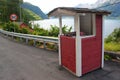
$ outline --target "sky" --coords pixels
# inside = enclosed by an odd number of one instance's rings
[[[24,0],[24,2],[28,2],[39,7],[44,13],[47,13],[57,7],[73,7],[79,4],[87,4],[85,3],[91,4],[96,2],[98,0]]]

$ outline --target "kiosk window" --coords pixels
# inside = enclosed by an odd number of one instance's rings
[[[85,15],[81,15],[80,18],[80,32],[83,32],[85,36],[86,35],[96,35],[96,28],[95,24],[96,26],[95,21],[95,14],[87,13]]]

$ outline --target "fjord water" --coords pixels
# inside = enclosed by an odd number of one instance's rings
[[[120,28],[120,20],[110,19],[105,19],[104,22],[105,20],[104,25],[104,37],[106,37],[110,34],[112,33],[115,28]],[[57,19],[45,19],[47,20],[34,21],[34,24],[39,24],[40,26],[41,27],[47,29],[51,28],[50,27],[50,25],[54,25],[59,26],[59,20]],[[74,27],[74,20],[71,16],[71,18],[65,18],[61,21],[63,21],[63,25],[62,23],[63,26],[66,25],[70,27],[72,27],[70,26]],[[75,28],[71,29],[74,30],[74,29]]]
[[[115,28],[120,28],[120,20],[117,20],[113,19],[115,20],[111,19],[106,19],[104,23],[105,23],[104,26],[104,36],[106,37],[113,32]]]

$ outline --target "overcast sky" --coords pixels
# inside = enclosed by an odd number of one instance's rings
[[[46,13],[47,13],[53,9],[57,7],[73,7],[79,4],[85,4],[86,3],[91,4],[96,2],[98,0],[24,0],[24,2],[29,2],[34,5],[39,6],[37,7],[41,8],[42,11]]]

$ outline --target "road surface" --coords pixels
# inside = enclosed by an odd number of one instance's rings
[[[58,61],[58,54],[57,52],[47,51],[49,50],[40,49],[30,46],[23,44],[18,43],[14,41],[12,41],[7,38],[1,37],[0,35],[0,80],[120,80],[120,63],[108,61],[105,63],[105,67],[103,69],[97,70],[87,74],[80,78],[78,78],[73,75],[64,69],[59,70]]]

